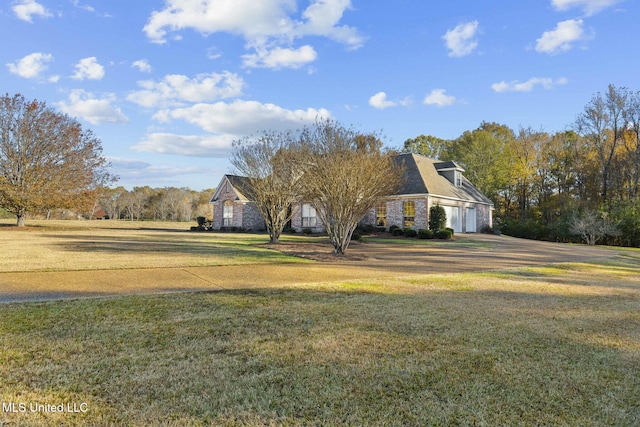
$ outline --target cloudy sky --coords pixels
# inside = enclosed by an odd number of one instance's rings
[[[102,140],[104,151],[125,188],[141,185],[190,187],[197,190],[214,187],[231,168],[228,159],[232,140],[268,129],[297,129],[322,117],[331,117],[363,131],[380,131],[388,147],[400,147],[406,139],[424,134],[453,139],[487,121],[498,122],[517,130],[521,126],[553,132],[569,128],[594,93],[606,90],[608,84],[640,90],[639,6],[637,0],[233,0],[7,0],[0,7],[0,77],[2,93],[20,93],[29,99],[37,99],[79,120]]]

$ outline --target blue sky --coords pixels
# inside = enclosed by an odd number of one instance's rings
[[[0,77],[2,93],[21,93],[75,117],[102,140],[104,152],[123,186],[188,187],[197,190],[216,186],[223,174],[232,171],[228,159],[232,141],[268,129],[296,129],[327,116],[366,132],[379,131],[388,147],[400,147],[406,139],[423,134],[453,139],[487,121],[505,124],[516,130],[521,126],[553,132],[569,128],[594,93],[606,90],[608,84],[640,90],[639,8],[637,0],[462,0],[438,1],[416,0],[143,0],[9,0],[0,5]]]

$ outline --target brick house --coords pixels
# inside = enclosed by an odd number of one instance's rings
[[[444,208],[447,216],[447,225],[456,232],[471,233],[480,231],[486,227],[492,227],[492,219],[493,203],[470,183],[463,175],[464,169],[452,161],[440,161],[416,154],[409,153],[396,156],[395,160],[404,170],[404,181],[397,194],[390,196],[373,209],[362,219],[361,224],[368,224],[388,228],[393,225],[403,228],[428,229],[428,215],[430,207],[438,204]]]
[[[419,155],[410,153],[397,155],[394,160],[405,170],[403,183],[397,194],[388,197],[372,210],[359,223],[363,225],[373,225],[387,229],[393,225],[403,228],[428,229],[428,214],[431,206],[438,204],[444,208],[447,216],[447,226],[452,228],[455,232],[471,233],[480,231],[486,227],[492,227],[493,203],[475,188],[462,174],[465,170],[452,161],[444,162]],[[210,202],[213,206],[213,228],[231,227],[242,228],[249,230],[265,230],[265,223],[255,204],[244,195],[249,182],[247,178],[231,175],[224,175]],[[305,202],[292,206],[293,212],[290,226],[298,231],[308,228],[315,232],[322,232],[323,228],[314,208]]]
[[[249,182],[249,178],[233,175],[224,175],[210,201],[213,207],[213,228],[217,230],[224,229],[231,229],[262,230],[266,229],[264,220],[256,205],[245,196]]]

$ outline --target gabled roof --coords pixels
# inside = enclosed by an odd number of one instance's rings
[[[438,196],[487,204],[493,203],[476,188],[462,175],[462,185],[459,187],[438,172],[446,170],[456,170],[460,172],[465,171],[458,165],[454,161],[444,162],[413,153],[408,153],[399,155],[394,158],[398,165],[404,167],[404,181],[397,195],[408,195],[429,194],[433,196]]]
[[[241,201],[250,201],[246,196],[250,183],[250,178],[241,176],[226,174],[228,175],[224,175],[222,179],[210,201],[212,203],[218,200],[227,182],[231,185],[233,191],[236,195],[236,200]]]

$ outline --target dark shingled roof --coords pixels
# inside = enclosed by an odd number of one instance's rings
[[[449,169],[457,169],[463,172],[463,169],[453,161],[444,162],[413,153],[408,153],[399,155],[394,158],[398,165],[404,168],[404,181],[398,193],[400,195],[429,194],[433,196],[439,196],[471,201],[479,203],[491,204],[493,203],[476,188],[463,176],[462,179],[462,186],[457,187],[444,176],[439,173],[438,170]]]
[[[244,201],[250,201],[246,196],[250,183],[250,179],[247,177],[226,174],[228,175],[223,175],[231,184],[237,196],[237,200]],[[217,189],[214,195],[211,200],[211,202],[215,202],[218,199],[217,194],[222,189]]]

